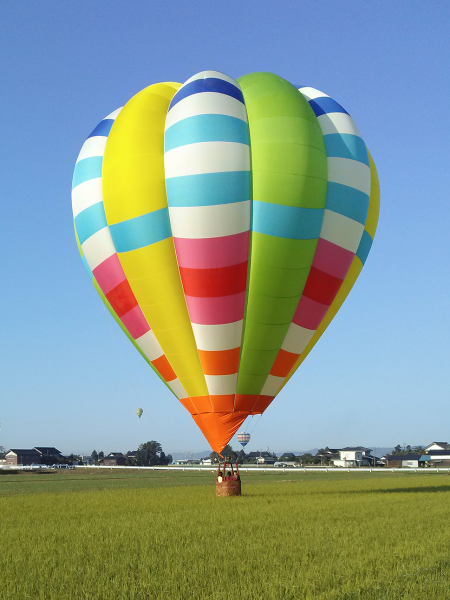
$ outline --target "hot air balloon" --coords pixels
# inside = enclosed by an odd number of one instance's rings
[[[239,432],[237,435],[237,440],[241,445],[244,448],[250,440],[251,437],[249,433],[243,432]]]
[[[97,292],[120,327],[155,372],[189,412],[214,450],[219,454],[249,415],[262,414],[298,368],[338,311],[355,282],[367,258],[376,231],[379,209],[379,186],[375,165],[354,121],[339,103],[311,86],[298,88],[272,73],[252,73],[235,80],[217,71],[205,71],[191,77],[183,85],[171,82],[150,85],[100,122],[84,143],[75,166],[72,196],[75,231],[80,253]]]
[[[144,412],[142,408],[138,408],[136,411],[137,416],[138,416],[140,419],[143,413]]]

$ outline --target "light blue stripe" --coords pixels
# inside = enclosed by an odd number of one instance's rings
[[[92,179],[101,177],[102,171],[102,166],[103,156],[97,156],[93,157],[90,157],[77,162],[74,171],[72,185],[72,189],[84,182]]]
[[[79,238],[80,244],[82,244],[93,235],[107,226],[106,216],[104,209],[103,202],[98,202],[79,213],[75,218],[75,225]]]
[[[169,218],[168,208],[163,208],[156,211],[109,226],[114,245],[117,253],[127,252],[148,246],[168,238],[172,236]]]
[[[324,140],[326,148],[326,153],[327,157],[339,157],[356,160],[370,166],[366,146],[363,140],[358,136],[351,134],[345,134],[335,133],[325,135]]]
[[[93,273],[90,268],[84,255],[83,253],[82,260],[82,261],[91,280],[94,279]]]
[[[356,255],[361,261],[364,266],[365,263],[371,248],[373,240],[366,230],[364,230]]]
[[[253,201],[252,206],[252,230],[256,232],[278,237],[303,240],[319,238],[324,213],[324,209],[316,209],[286,206],[258,201]]]
[[[217,205],[246,201],[251,199],[251,175],[249,171],[240,171],[236,172],[224,172],[189,175],[170,178],[166,179],[166,186],[169,207],[187,207]]]
[[[333,182],[328,182],[326,202],[326,208],[356,221],[364,225],[366,221],[369,207],[369,195],[354,188]]]
[[[248,125],[245,121],[231,116],[216,114],[206,114],[188,117],[182,120],[169,127],[165,133],[165,139],[164,143],[166,152],[178,147],[190,144],[213,141],[222,142],[235,142],[249,145],[249,136]]]

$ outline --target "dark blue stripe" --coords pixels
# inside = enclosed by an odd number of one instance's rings
[[[230,116],[218,114],[202,114],[188,117],[179,121],[167,129],[165,133],[164,144],[164,151],[167,152],[178,147],[190,144],[213,141],[217,141],[241,143],[249,145],[249,133],[248,124],[243,120]]]
[[[99,123],[91,133],[88,137],[88,140],[90,137],[99,136],[103,136],[107,137],[108,136],[113,125],[115,121],[112,119],[105,119]]]
[[[169,218],[168,208],[163,208],[156,211],[109,226],[114,245],[117,253],[127,252],[148,246],[168,238],[172,235]]]
[[[98,202],[79,213],[74,220],[80,244],[82,244],[93,235],[102,229],[107,226],[106,216],[104,209],[103,202]]]
[[[308,102],[312,108],[316,116],[318,116],[329,113],[334,113],[338,112],[348,114],[346,110],[339,104],[331,98],[327,97],[319,97]]]
[[[253,201],[252,205],[252,231],[277,237],[303,240],[319,238],[324,213],[324,209],[315,209],[299,207],[294,207],[268,203],[260,201]]]
[[[204,206],[225,204],[251,200],[251,175],[249,171],[240,171],[236,172],[221,172],[191,175],[175,177],[166,179],[166,185],[168,204],[171,207],[185,207]]]
[[[328,182],[326,202],[326,208],[354,220],[363,225],[365,225],[367,217],[369,205],[369,196],[366,194],[354,188],[333,182]]]
[[[234,85],[221,79],[213,78],[208,78],[204,79],[195,80],[179,89],[170,103],[169,110],[183,99],[191,95],[204,92],[213,92],[228,95],[245,104],[242,92]]]
[[[325,143],[327,157],[338,157],[356,160],[370,166],[366,146],[363,140],[358,136],[351,134],[335,133],[325,135],[323,139]]]
[[[360,243],[357,250],[356,255],[361,261],[364,266],[365,263],[371,248],[373,240],[366,230],[364,230]]]

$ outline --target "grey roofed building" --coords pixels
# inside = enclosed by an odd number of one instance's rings
[[[37,464],[41,462],[41,455],[38,451],[34,449],[11,449],[6,452],[5,457],[6,465],[8,466]]]
[[[61,456],[61,452],[57,449],[54,447],[34,447],[34,451],[35,450],[39,452],[41,456],[45,456],[56,457]]]
[[[421,454],[413,453],[410,453],[406,454],[399,454],[389,455],[385,458],[389,461],[402,461],[415,460],[419,460],[421,456]]]
[[[425,453],[426,455],[433,456],[450,456],[450,449],[445,449],[443,450],[430,450]]]
[[[348,447],[342,448],[339,450],[344,451],[360,451],[372,453],[372,449],[360,446],[356,446],[358,447]]]
[[[260,452],[258,451],[254,452],[250,452],[247,456],[250,458],[260,458],[258,457],[267,458],[271,458],[271,456],[268,452],[264,451]]]

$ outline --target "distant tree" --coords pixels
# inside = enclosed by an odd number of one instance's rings
[[[303,464],[313,464],[314,460],[315,457],[310,453],[305,453],[299,457],[299,462],[301,462]]]
[[[167,457],[163,451],[160,443],[154,440],[141,444],[139,447],[136,456],[136,464],[139,465],[144,466],[167,465],[169,462],[169,457]]]
[[[425,452],[425,447],[421,446],[416,446],[412,448],[412,452],[414,453],[423,455]]]
[[[237,454],[237,463],[240,464],[244,464],[246,461],[247,463],[247,456],[245,453],[244,449],[241,449]]]
[[[392,453],[394,455],[400,455],[404,453],[402,448],[400,444],[397,444],[394,449]]]
[[[92,458],[94,462],[97,462],[99,457],[98,454],[95,449],[94,449],[91,454],[91,458]]]
[[[173,458],[171,454],[170,454],[166,456],[167,462],[167,464],[171,464],[173,462]]]
[[[98,454],[98,460],[102,460],[104,457],[104,452],[102,451],[101,450]]]
[[[236,462],[238,454],[237,452],[233,450],[231,445],[227,444],[225,448],[222,451],[222,456],[215,452],[211,452],[209,456],[211,459],[222,460],[222,462],[224,458],[229,458],[232,462]]]

